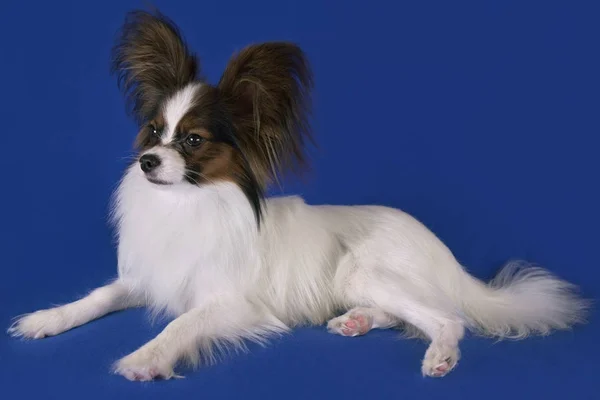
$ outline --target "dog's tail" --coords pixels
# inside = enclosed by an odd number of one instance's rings
[[[487,285],[464,272],[460,293],[456,292],[458,305],[463,311],[468,327],[482,335],[519,339],[532,334],[547,334],[554,329],[566,329],[574,324],[585,322],[586,315],[591,303],[579,297],[575,286],[558,278],[541,268],[530,266],[522,262],[511,262],[505,266],[493,280]]]

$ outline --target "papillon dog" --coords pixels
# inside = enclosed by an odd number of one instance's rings
[[[312,72],[304,52],[295,43],[273,42],[250,45],[231,58],[216,86],[201,78],[198,59],[190,50],[174,23],[157,11],[135,11],[128,14],[112,51],[112,68],[133,117],[139,124],[135,162],[128,167],[114,195],[112,218],[118,240],[118,277],[111,283],[70,304],[31,313],[16,320],[9,330],[12,335],[36,339],[58,334],[115,311],[146,306],[154,312],[174,318],[158,336],[114,364],[114,371],[133,381],[176,378],[175,367],[184,360],[195,365],[213,360],[222,347],[243,348],[246,341],[263,342],[298,325],[327,323],[329,332],[349,337],[366,334],[369,330],[401,327],[430,341],[420,366],[424,376],[443,377],[460,361],[459,342],[467,329],[479,334],[503,338],[522,338],[534,333],[543,334],[584,321],[588,302],[578,296],[575,286],[525,262],[511,262],[487,285],[467,273],[444,244],[420,222],[400,210],[377,206],[310,206],[299,197],[266,198],[265,192],[285,174],[302,169],[306,159],[304,147],[311,138],[309,121]]]

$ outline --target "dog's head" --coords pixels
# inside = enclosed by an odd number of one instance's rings
[[[308,120],[312,75],[306,59],[300,48],[290,43],[274,42],[248,46],[231,59],[217,85],[211,85],[200,76],[198,60],[187,46],[176,26],[163,15],[157,12],[134,11],[128,14],[112,53],[112,71],[117,74],[119,84],[128,101],[128,110],[141,126],[136,141],[139,165],[149,182],[158,185],[207,185],[224,180],[236,183],[243,190],[259,219],[261,214],[261,199],[268,184],[278,179],[278,174],[304,165],[303,147],[306,138],[310,137]]]

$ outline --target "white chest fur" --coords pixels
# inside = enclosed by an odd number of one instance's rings
[[[146,297],[153,308],[177,315],[203,303],[224,291],[237,291],[247,278],[243,267],[257,261],[251,241],[256,240],[256,225],[253,213],[245,197],[236,185],[229,183],[222,183],[201,188],[189,185],[163,187],[148,182],[138,168],[130,168],[124,177],[116,194],[114,215],[117,226],[119,242],[118,257],[120,278],[130,286],[133,291]]]

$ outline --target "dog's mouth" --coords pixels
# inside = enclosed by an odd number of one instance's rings
[[[146,179],[150,182],[157,185],[161,185],[163,186],[172,184],[173,183],[169,182],[155,178],[149,177],[151,176],[146,176]]]

